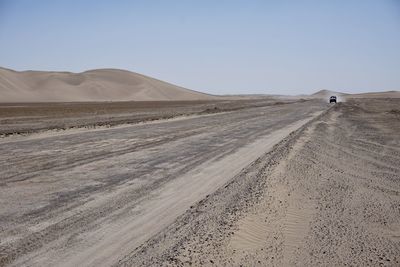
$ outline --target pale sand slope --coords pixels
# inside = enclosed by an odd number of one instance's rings
[[[372,92],[368,93],[352,94],[347,97],[352,98],[400,98],[400,91],[389,91],[385,92]]]
[[[0,68],[0,102],[58,102],[81,101],[152,101],[179,100],[202,100],[215,99],[217,97],[194,91],[139,74],[123,70],[111,69],[104,69],[92,70],[80,73],[60,72],[30,71],[19,72],[3,68]]]
[[[338,97],[339,101],[354,98],[400,98],[400,91],[396,91],[374,92],[362,93],[354,94],[344,93],[340,92],[323,89],[323,90],[318,91],[315,93],[310,95],[309,97],[314,98],[329,99],[330,96],[334,95]]]

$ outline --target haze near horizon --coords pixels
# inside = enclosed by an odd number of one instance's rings
[[[2,0],[0,4],[0,66],[17,70],[43,70],[81,72],[89,69],[108,68],[118,68],[140,73],[191,89],[213,94],[309,94],[321,89],[326,89],[351,93],[378,91],[399,90],[400,74],[400,3],[395,1],[303,1],[203,1],[199,2],[179,1],[78,1],[12,1]]]

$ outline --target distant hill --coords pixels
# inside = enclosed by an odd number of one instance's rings
[[[388,91],[384,92],[371,92],[367,93],[353,94],[349,96],[352,98],[400,98],[400,91]]]
[[[321,98],[328,99],[330,95],[331,96],[333,95],[337,96],[341,98],[400,98],[400,91],[396,91],[376,92],[360,93],[356,94],[352,94],[333,91],[327,90],[324,89],[310,95],[309,97],[314,98]]]
[[[203,100],[216,99],[217,97],[184,88],[146,76],[136,73],[123,70],[113,69],[101,69],[86,71],[81,73],[61,72],[33,71],[25,71],[19,72],[4,68],[0,68],[0,102],[55,102],[90,101],[160,101],[183,100]]]
[[[312,94],[311,97],[328,97],[332,95],[341,96],[345,96],[350,94],[338,92],[324,89],[319,91],[318,91]]]

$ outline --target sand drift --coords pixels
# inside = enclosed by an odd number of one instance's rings
[[[302,265],[341,265],[345,263],[356,265],[385,263],[398,264],[399,247],[399,196],[400,122],[395,107],[399,105],[398,100],[368,100],[368,104],[354,100],[332,106],[317,100],[253,107],[213,114],[197,115],[160,122],[90,130],[52,132],[16,137],[7,137],[0,140],[0,224],[0,265],[21,266],[100,266],[123,265],[129,266],[188,265],[291,265],[295,263]]]

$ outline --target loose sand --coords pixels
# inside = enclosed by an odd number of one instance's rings
[[[86,71],[81,73],[59,72],[33,71],[27,71],[19,72],[7,69],[0,68],[0,102],[55,102],[84,101],[157,101],[201,100],[206,100],[217,99],[217,97],[194,91],[174,85],[136,73],[123,70],[111,69],[102,69]]]

